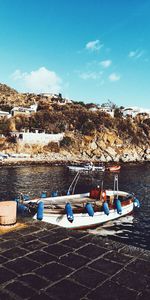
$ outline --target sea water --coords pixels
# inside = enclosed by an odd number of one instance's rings
[[[119,173],[119,189],[130,193],[134,193],[141,203],[141,207],[131,215],[109,222],[104,225],[89,231],[93,234],[97,234],[110,237],[112,239],[150,250],[150,163],[145,163],[141,164],[123,164]],[[42,191],[46,191],[48,196],[55,192],[56,192],[60,195],[66,194],[71,183],[76,173],[71,172],[64,166],[58,166],[39,165],[35,166],[0,166],[0,200],[11,200],[21,193],[28,194],[31,199],[41,195]],[[103,184],[104,188],[113,189],[114,173],[106,172],[82,172],[80,175],[75,191],[77,193],[90,191],[92,186],[101,185]]]

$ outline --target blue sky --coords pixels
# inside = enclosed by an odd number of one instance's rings
[[[137,106],[150,108],[150,38],[149,30],[150,26],[150,0],[128,0],[124,1],[116,0],[25,0],[0,0],[0,82],[8,85],[22,92],[61,92],[63,96],[77,101],[92,102],[99,104],[106,102],[109,99],[119,106]]]

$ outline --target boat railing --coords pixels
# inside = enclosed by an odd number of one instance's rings
[[[67,194],[68,196],[71,192],[72,190],[72,194],[74,194],[75,188],[79,179],[80,175],[80,171],[78,171],[72,182],[69,187],[68,192],[67,190]]]

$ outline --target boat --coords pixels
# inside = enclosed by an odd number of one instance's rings
[[[108,167],[107,166],[107,170],[111,172],[115,172],[120,171],[121,167],[120,165],[116,165]]]
[[[92,164],[94,163],[88,163],[90,164],[78,165],[69,165],[68,168],[70,171],[76,171],[74,172],[83,171],[100,171],[104,172],[105,170],[105,166],[103,165],[99,165],[97,166]]]
[[[139,201],[134,195],[127,192],[121,191],[118,190],[118,178],[115,174],[114,183],[114,189],[112,190],[107,189],[105,190],[99,187],[100,186],[95,187],[89,192],[81,194],[74,194],[59,196],[52,197],[48,197],[44,191],[40,198],[31,200],[27,199],[22,202],[24,206],[29,208],[31,212],[34,209],[34,219],[38,219],[51,224],[56,225],[67,228],[74,229],[84,229],[96,227],[104,223],[127,215],[131,213],[135,207],[139,207],[140,205]]]

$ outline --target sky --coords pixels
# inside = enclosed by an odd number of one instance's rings
[[[0,0],[0,83],[6,84],[20,92],[47,93],[61,93],[63,97],[78,101],[99,104],[105,103],[109,100],[116,104],[118,107],[122,106],[126,107],[131,106],[150,108],[150,0],[127,0],[125,1],[115,0]]]

